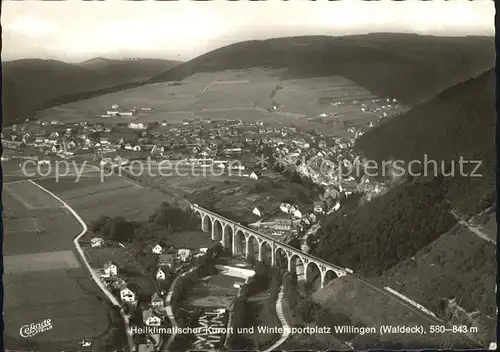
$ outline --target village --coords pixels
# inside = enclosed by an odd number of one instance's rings
[[[295,175],[308,180],[322,190],[312,207],[300,209],[299,204],[282,204],[280,213],[277,208],[265,209],[257,203],[252,211],[255,221],[249,225],[262,231],[279,237],[288,243],[292,236],[300,238],[304,251],[309,252],[306,242],[311,241],[321,216],[340,209],[342,200],[354,194],[361,194],[368,199],[384,193],[387,188],[384,183],[358,172],[364,161],[354,150],[355,141],[367,131],[400,107],[395,99],[388,98],[383,101],[379,99],[364,103],[356,101],[351,102],[364,113],[370,113],[378,117],[362,125],[354,126],[344,122],[346,136],[327,136],[318,131],[303,131],[292,126],[275,127],[266,125],[261,121],[249,122],[236,119],[214,120],[189,118],[180,123],[161,122],[147,123],[133,120],[138,113],[146,114],[153,109],[149,107],[124,109],[115,104],[102,115],[103,122],[63,122],[56,120],[27,121],[23,124],[4,129],[2,137],[4,148],[10,151],[2,156],[3,161],[9,158],[31,158],[41,166],[63,159],[93,163],[101,168],[110,166],[126,169],[132,161],[151,163],[175,162],[185,167],[210,168],[255,180],[291,169]],[[322,120],[338,118],[324,113],[319,116]],[[345,104],[344,100],[329,104],[335,107]]]
[[[208,248],[201,248],[193,250],[183,248],[176,249],[163,243],[148,246],[150,250],[149,256],[155,257],[158,264],[154,279],[156,283],[157,291],[148,300],[144,300],[133,286],[127,282],[126,275],[121,273],[121,269],[115,261],[108,261],[100,268],[94,269],[96,274],[108,290],[118,299],[129,322],[130,326],[128,333],[132,338],[137,352],[150,352],[167,350],[168,340],[175,336],[177,331],[183,330],[178,326],[172,326],[172,322],[176,322],[175,310],[172,306],[173,282],[168,280],[185,275],[196,268],[198,259],[209,254]],[[222,347],[226,336],[225,329],[227,325],[228,311],[235,296],[245,281],[255,273],[245,261],[237,258],[216,265],[217,273],[203,277],[196,285],[186,301],[188,305],[181,309],[188,316],[195,316],[197,320],[194,339],[192,343],[194,347],[204,349],[218,349]],[[99,237],[94,237],[84,243],[84,248],[96,250],[117,245]],[[91,340],[86,340],[87,346],[91,346]]]
[[[354,194],[360,194],[368,198],[384,193],[387,188],[383,183],[367,176],[356,174],[354,169],[364,162],[354,151],[355,140],[374,125],[373,120],[361,126],[345,126],[346,136],[327,136],[318,131],[308,132],[292,127],[280,127],[268,126],[261,121],[187,119],[177,124],[166,121],[151,123],[122,120],[131,118],[139,111],[147,113],[151,108],[136,108],[126,111],[115,105],[103,115],[103,122],[61,122],[57,120],[30,122],[4,129],[2,137],[4,148],[8,150],[1,159],[31,159],[41,167],[60,160],[86,161],[101,167],[128,168],[132,161],[159,163],[166,160],[177,162],[187,167],[214,168],[230,173],[236,171],[238,175],[256,181],[273,177],[275,173],[291,174],[292,181],[297,178],[310,180],[310,185],[322,190],[310,207],[284,202],[277,207],[270,208],[257,204],[250,210],[254,219],[248,226],[308,253],[316,243],[315,235],[325,214],[339,210],[344,200]],[[170,303],[172,284],[171,280],[195,265],[196,260],[206,254],[208,248],[189,249],[168,247],[161,242],[150,247],[150,255],[158,258],[155,276],[157,290],[146,302],[127,281],[117,263],[109,261],[96,271],[97,276],[121,303],[131,328],[129,332],[138,352],[161,351],[171,337],[172,319],[176,320]],[[220,328],[226,327],[228,310],[239,288],[254,272],[242,261],[232,266],[219,266],[220,274],[200,281],[206,298],[200,306],[194,301],[189,314],[197,313],[197,326]],[[197,334],[192,344],[196,348],[220,349],[223,344],[226,334]],[[386,105],[375,109],[379,121],[389,115],[392,99],[387,99]],[[87,245],[93,249],[108,246],[104,239],[94,236]],[[342,173],[334,169],[325,170],[325,165],[340,165]],[[297,276],[302,279],[305,269],[298,263]],[[211,299],[207,287],[217,287]],[[367,110],[366,104],[359,104],[361,111]],[[320,114],[320,119],[337,118]],[[229,297],[223,303],[220,297]],[[85,341],[90,347],[91,341]],[[217,281],[225,283],[220,286]]]
[[[317,131],[312,134],[290,126],[277,127],[266,124],[262,121],[244,121],[236,118],[214,120],[191,117],[179,123],[172,123],[167,120],[159,122],[140,122],[135,115],[138,111],[147,112],[153,109],[149,107],[122,109],[116,104],[102,116],[102,122],[65,122],[57,120],[44,120],[32,121],[28,119],[22,124],[4,128],[1,136],[6,148],[37,157],[40,162],[44,163],[63,158],[100,159],[111,160],[118,156],[126,160],[144,159],[148,157],[158,159],[203,161],[207,165],[241,158],[247,151],[258,152],[264,145],[272,147],[274,153],[292,162],[298,156],[309,159],[316,156],[331,157],[335,154],[346,158],[355,140],[382,119],[390,116],[392,109],[398,110],[399,106],[389,104],[393,99],[387,98],[387,103],[367,111],[367,105],[354,101],[358,105],[361,112],[371,114],[375,117],[364,125],[354,126],[347,120],[342,122],[346,135],[342,137],[326,136]],[[378,99],[374,99],[372,104],[380,104]],[[338,123],[334,115],[328,117]],[[331,104],[344,104],[343,101]]]

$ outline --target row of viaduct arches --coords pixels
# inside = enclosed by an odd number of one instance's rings
[[[267,264],[273,266],[277,266],[292,272],[296,273],[299,279],[311,284],[317,283],[318,288],[322,288],[331,280],[335,278],[347,275],[345,268],[338,267],[315,257],[302,252],[286,244],[280,242],[268,236],[262,234],[196,205],[191,205],[192,209],[197,216],[201,219],[201,227],[203,231],[211,234],[212,240],[219,242],[226,248],[230,250],[233,255],[265,262]]]

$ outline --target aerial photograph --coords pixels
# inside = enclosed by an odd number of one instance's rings
[[[2,1],[2,111],[1,150],[3,241],[3,336],[5,352],[355,351],[373,349],[393,350],[496,349],[497,232],[495,170],[495,6],[493,1],[278,1],[252,2]]]

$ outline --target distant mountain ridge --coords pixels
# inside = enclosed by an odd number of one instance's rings
[[[435,96],[443,90],[461,81],[485,71],[494,65],[495,50],[493,41],[487,37],[440,37],[411,34],[384,33],[338,37],[316,36],[291,37],[240,42],[207,53],[154,77],[150,82],[176,81],[181,80],[197,72],[214,71],[228,69],[242,69],[254,67],[277,68],[288,68],[287,77],[305,77],[335,75],[342,75],[378,95],[395,97],[408,104],[414,105]]]
[[[280,38],[259,41],[255,40],[237,43],[207,53],[185,63],[174,61],[150,59],[128,60],[115,60],[98,57],[73,65],[54,60],[29,59],[12,61],[3,63],[3,124],[18,123],[33,116],[36,112],[54,106],[152,83],[182,80],[197,72],[202,72],[256,67],[275,68],[286,68],[288,73],[282,78],[294,78],[333,75],[342,75],[377,95],[394,97],[412,106],[433,97],[449,87],[493,67],[495,50],[492,40],[487,37],[439,37],[392,33],[375,33],[340,37],[311,36]]]
[[[64,101],[63,97],[68,96],[77,98],[85,92],[93,91],[104,92],[111,87],[133,84],[144,81],[159,73],[180,63],[175,61],[151,59],[129,60],[115,60],[99,57],[76,64],[70,64],[55,60],[25,59],[10,61],[2,63],[3,122],[5,125],[22,122],[27,118],[31,118],[36,111],[53,106]]]

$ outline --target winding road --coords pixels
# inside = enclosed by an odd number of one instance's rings
[[[165,300],[166,309],[166,313],[172,327],[172,329],[176,329],[179,327],[172,309],[171,302],[171,298],[178,281],[180,278],[196,270],[196,268],[192,268],[187,271],[176,277],[170,287]],[[166,352],[170,351],[170,347],[174,340],[177,334],[176,333],[172,333],[168,340],[164,342],[160,349],[160,352]]]
[[[129,351],[135,351],[135,347],[133,341],[130,331],[129,321],[122,308],[118,300],[112,294],[103,284],[97,276],[94,271],[91,267],[79,243],[80,238],[86,234],[88,230],[87,226],[83,219],[78,215],[74,209],[70,207],[67,203],[50,191],[31,180],[28,181],[45,192],[50,195],[62,204],[76,219],[82,227],[82,231],[79,235],[75,237],[73,241],[78,253],[80,254],[81,258],[94,281],[101,290],[107,297],[111,301],[114,306],[120,307],[120,312],[124,321],[126,330],[128,343],[129,347]]]
[[[282,326],[283,332],[281,337],[271,346],[264,351],[269,352],[275,350],[289,338],[291,334],[291,327],[287,322],[283,313],[283,302],[284,288],[282,284],[276,303],[276,310],[278,318]]]

